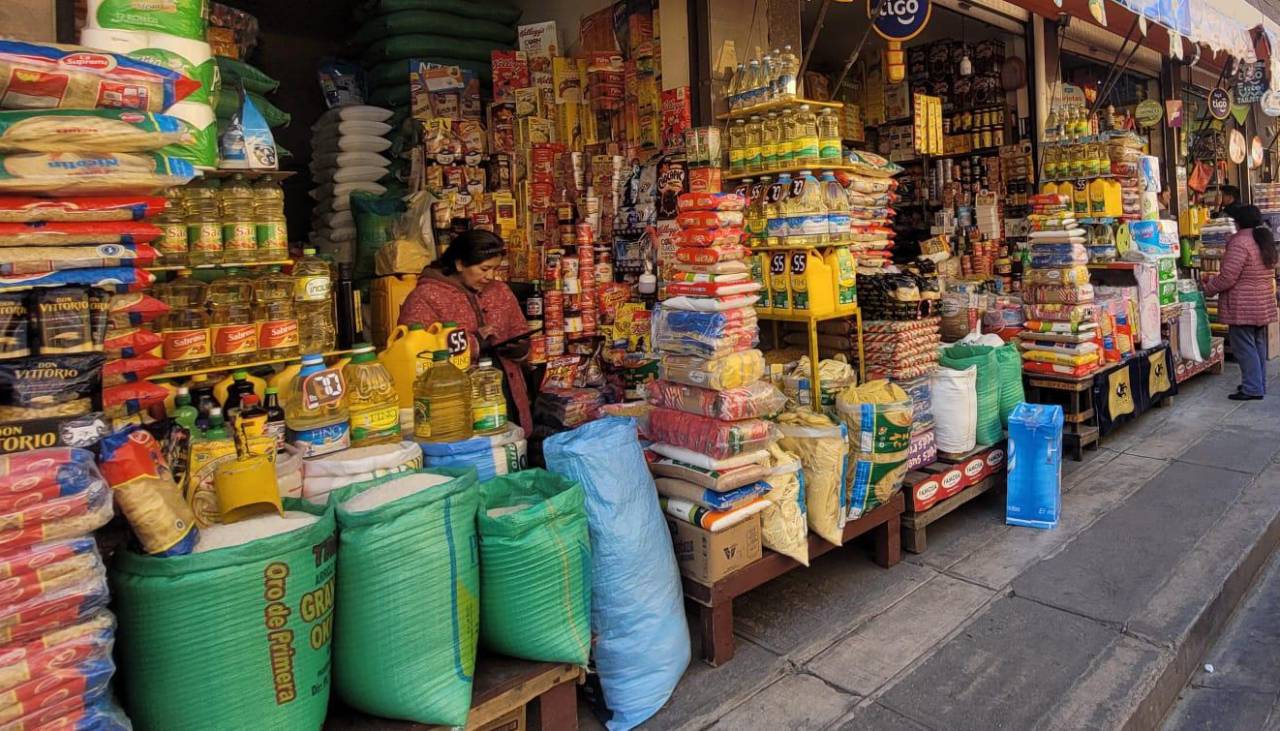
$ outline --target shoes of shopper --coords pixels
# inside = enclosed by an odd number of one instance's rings
[[[1236,401],[1244,401],[1261,400],[1265,397],[1261,395],[1249,395],[1239,391],[1229,395],[1228,399]]]

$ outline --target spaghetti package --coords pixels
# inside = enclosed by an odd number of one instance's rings
[[[108,310],[109,326],[114,329],[135,327],[152,321],[169,312],[171,308],[165,302],[149,295],[141,293],[126,293],[113,295],[108,302]]]
[[[676,249],[675,254],[676,261],[683,264],[708,265],[730,261],[740,261],[745,259],[750,252],[748,248],[738,245],[715,245],[694,247],[684,246]]]
[[[765,370],[764,355],[758,350],[752,349],[731,354],[717,359],[707,360],[691,356],[664,355],[660,360],[659,377],[664,380],[697,387],[721,390],[740,388],[763,378]]]
[[[696,210],[677,213],[676,223],[682,229],[705,229],[736,228],[740,231],[744,220],[744,216],[741,210],[723,210],[717,211]]]
[[[146,355],[159,355],[163,340],[161,336],[155,333],[148,327],[128,327],[128,328],[108,330],[105,336],[104,351],[109,358],[130,358]]]
[[[165,207],[165,198],[160,196],[119,196],[60,198],[56,199],[18,196],[0,196],[0,222],[10,223],[45,222],[79,222],[138,221],[158,215]]]
[[[805,487],[801,461],[796,455],[787,452],[775,445],[770,445],[771,465],[766,481],[769,486],[768,498],[771,505],[762,512],[762,542],[764,546],[793,559],[805,566],[809,566],[808,543],[808,528],[806,520]]]
[[[772,417],[785,406],[786,396],[768,381],[760,380],[734,389],[716,390],[695,387],[690,385],[659,380],[650,382],[647,386],[647,399],[655,406],[727,421]]]
[[[703,467],[669,457],[661,457],[649,463],[650,472],[657,478],[662,477],[691,484],[713,492],[730,492],[758,482],[763,478],[767,470],[760,462],[754,461],[720,469]]]
[[[109,361],[103,366],[103,388],[125,384],[137,383],[151,376],[161,373],[168,366],[169,361],[159,357],[148,355],[136,356],[138,357],[114,359]]]
[[[126,110],[43,109],[38,111],[0,111],[0,152],[143,152],[161,149],[167,145],[182,143],[190,135],[183,122],[176,117]]]
[[[658,493],[663,496],[687,501],[705,509],[715,511],[727,511],[741,506],[768,492],[771,485],[760,480],[728,491],[716,491],[681,479],[657,477],[655,483]]]
[[[91,411],[92,399],[98,388],[103,357],[95,354],[23,358],[0,362],[0,420],[7,422],[54,418],[65,418],[87,414]]]
[[[136,60],[129,56],[73,46],[0,39],[0,109],[130,109],[153,112],[162,112],[197,90],[201,83],[176,71],[157,65]]]
[[[677,198],[677,208],[678,212],[697,211],[740,211],[746,208],[746,200],[743,196],[736,193],[691,192],[680,194]]]
[[[31,274],[5,275],[0,277],[0,291],[20,289],[71,286],[88,286],[100,288],[115,292],[126,292],[135,291],[150,286],[155,280],[154,275],[143,269],[130,266],[116,266],[112,267],[96,267]]]
[[[776,447],[785,454],[797,457],[803,470],[803,499],[806,504],[806,518],[813,531],[828,542],[838,545],[843,542],[843,530],[850,513],[849,496],[846,490],[849,447],[845,427],[820,414],[804,409],[780,414],[778,427],[782,436]],[[775,451],[775,462],[780,459]]]
[[[18,153],[0,154],[0,195],[18,194],[57,197],[86,195],[153,194],[166,188],[184,185],[195,177],[195,169],[189,161],[152,152],[138,153],[82,153],[55,152],[51,153]]]
[[[104,413],[108,418],[120,419],[149,410],[154,405],[163,404],[170,392],[165,388],[145,380],[137,380],[103,388],[102,399]]]
[[[43,677],[49,673],[85,662],[109,657],[113,646],[114,619],[108,611],[97,611],[79,622],[44,633],[38,637],[24,642],[14,643],[0,650],[0,692],[8,691],[32,679]]]
[[[744,232],[741,227],[715,228],[699,228],[682,229],[677,235],[677,240],[682,247],[702,248],[707,247],[725,247],[736,246],[741,242]]]
[[[771,504],[767,498],[759,497],[726,511],[714,511],[685,500],[660,496],[659,501],[666,514],[713,533],[725,530],[744,521],[750,517],[765,510]]]
[[[159,253],[148,244],[104,244],[81,246],[21,246],[14,244],[0,244],[7,247],[0,256],[0,275],[41,275],[66,270],[125,266],[130,267],[146,267],[155,262]]]
[[[64,246],[98,244],[139,244],[154,242],[162,233],[160,228],[150,223],[138,222],[109,221],[105,222],[64,222],[0,223],[0,246],[12,247],[45,246]],[[6,264],[10,257],[21,252],[3,252]]]
[[[146,553],[170,556],[190,553],[198,538],[194,514],[164,465],[161,446],[148,431],[136,427],[131,427],[103,438],[101,459],[103,474],[110,484],[116,501]]]
[[[769,422],[758,419],[749,419],[737,421],[725,421],[658,407],[652,411],[649,417],[648,434],[655,440],[701,453],[715,459],[722,459],[763,449],[776,438]]]
[[[695,312],[659,307],[653,315],[654,348],[664,352],[712,358],[755,347],[758,343],[758,322],[754,308],[742,308],[717,312]]]

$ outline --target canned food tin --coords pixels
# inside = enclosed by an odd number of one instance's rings
[[[530,345],[528,359],[530,363],[537,364],[545,363],[547,359],[547,336],[534,336],[530,338]]]

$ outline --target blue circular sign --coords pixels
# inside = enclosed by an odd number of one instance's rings
[[[932,10],[931,0],[868,0],[868,16],[873,18],[873,27],[880,36],[887,40],[900,42],[910,40],[920,33],[928,23]]]

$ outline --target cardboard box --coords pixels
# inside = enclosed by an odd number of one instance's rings
[[[703,584],[711,584],[733,572],[761,558],[762,552],[760,518],[758,514],[737,525],[717,533],[710,532],[673,517],[666,518],[672,535],[676,558],[682,574]]]
[[[1001,473],[1005,467],[1006,452],[1003,446],[993,446],[956,465],[948,465],[936,472],[913,471],[904,479],[904,488],[908,501],[909,512],[918,512],[926,510],[941,501],[953,496],[990,476]]]

